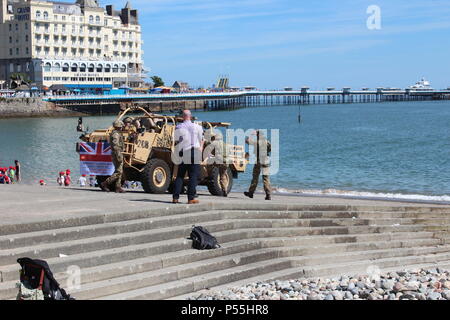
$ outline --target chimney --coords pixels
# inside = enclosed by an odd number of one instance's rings
[[[112,16],[113,16],[114,8],[114,6],[112,5],[107,5],[106,8],[107,15]]]
[[[138,10],[131,10],[130,12],[132,17],[136,18],[135,19],[135,23],[138,24],[139,24],[139,19],[137,18],[139,18],[138,14]]]
[[[130,13],[130,9],[126,8],[123,8],[121,11],[121,15],[122,23],[126,25],[130,24],[131,17]]]

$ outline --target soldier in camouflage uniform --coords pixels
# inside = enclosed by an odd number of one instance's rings
[[[228,194],[228,187],[227,174],[228,166],[226,156],[227,151],[224,143],[222,138],[222,134],[217,132],[212,134],[211,139],[212,140],[211,144],[212,152],[214,153],[213,162],[218,167],[219,171],[219,176],[220,180],[219,180],[222,191],[222,195],[227,198]]]
[[[109,187],[114,184],[115,188],[115,193],[126,193],[122,188],[123,164],[124,141],[122,135],[119,131],[124,128],[124,123],[121,121],[115,121],[113,124],[114,129],[110,136],[110,143],[112,151],[112,159],[115,169],[115,171],[112,176],[102,183],[101,184],[101,189],[108,192],[110,191]]]
[[[244,192],[245,196],[246,196],[252,199],[256,190],[261,172],[262,170],[262,176],[264,185],[264,189],[266,194],[266,200],[271,200],[271,193],[270,176],[269,178],[270,170],[270,158],[269,154],[271,150],[271,145],[265,137],[262,132],[258,130],[256,133],[256,141],[246,137],[246,144],[253,145],[256,158],[256,164],[254,165],[252,181],[248,192]]]

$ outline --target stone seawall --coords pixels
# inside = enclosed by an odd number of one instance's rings
[[[31,117],[47,117],[70,116],[76,116],[81,114],[64,108],[58,107],[51,103],[44,102],[39,98],[0,98],[0,118]]]
[[[39,98],[0,98],[0,118],[39,117],[55,117],[78,116],[98,115],[117,114],[121,107],[120,103],[108,105],[72,105],[63,107],[59,107],[50,102],[46,102]],[[183,109],[204,110],[204,101],[186,101],[160,102],[140,104],[135,104],[149,109],[153,112],[175,112]]]

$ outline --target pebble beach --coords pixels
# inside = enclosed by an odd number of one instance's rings
[[[226,290],[209,292],[189,297],[188,300],[450,300],[450,271],[437,268],[421,269],[405,271],[382,273],[378,275],[363,275],[352,277],[345,276],[329,278],[300,279],[285,281],[255,282],[242,287],[234,287]]]

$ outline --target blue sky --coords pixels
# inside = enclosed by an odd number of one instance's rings
[[[450,87],[450,0],[322,0],[318,1],[286,0],[131,0],[132,7],[140,10],[140,19],[143,30],[145,66],[151,70],[151,74],[160,75],[169,85],[175,80],[187,81],[193,86],[208,86],[215,82],[220,74],[229,74],[232,86],[254,85],[262,89],[273,89],[288,86],[296,88],[306,85],[316,90],[331,86],[338,88],[349,86],[353,88],[386,86],[403,88],[414,83],[423,76],[430,80],[435,88]],[[381,9],[381,30],[368,30],[366,23],[369,16],[366,11],[369,5],[378,5]],[[127,0],[100,0],[101,5],[113,4],[117,7],[123,7]]]

